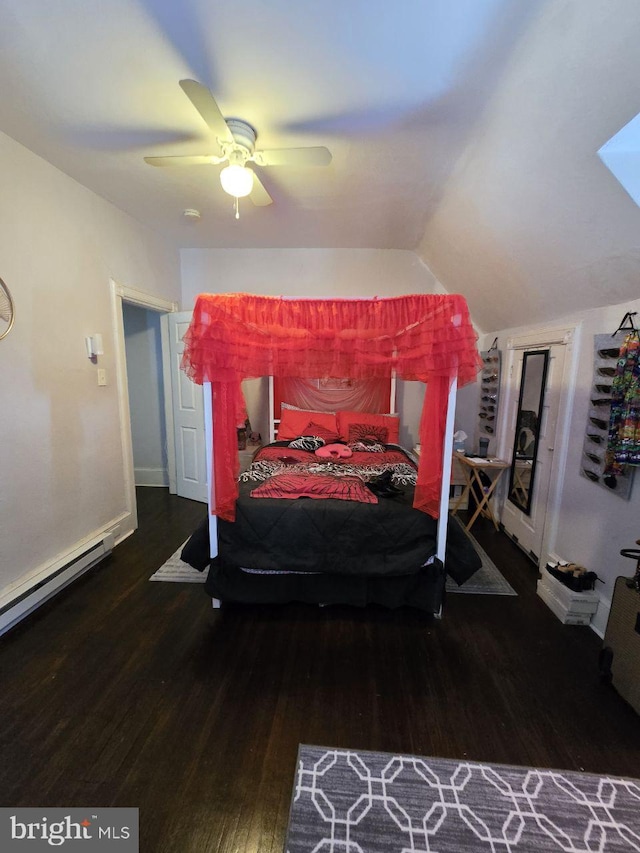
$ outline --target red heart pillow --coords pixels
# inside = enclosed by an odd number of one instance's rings
[[[353,455],[350,448],[343,444],[329,444],[319,448],[315,451],[315,455],[321,458],[334,458],[332,459],[347,458]]]

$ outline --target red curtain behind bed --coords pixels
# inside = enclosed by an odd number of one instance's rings
[[[391,403],[390,396],[391,387],[389,377],[360,379],[347,378],[348,386],[331,388],[323,387],[322,380],[297,377],[276,377],[273,382],[273,417],[279,420],[282,403],[289,403],[304,409],[320,411],[355,411],[379,413],[389,413]],[[345,378],[340,378],[339,383],[345,382]]]
[[[235,518],[238,464],[236,425],[243,419],[240,386],[242,379],[269,375],[295,377],[389,377],[394,370],[398,378],[428,383],[420,426],[421,454],[414,506],[437,518],[439,511],[440,487],[442,476],[442,449],[450,378],[456,376],[459,387],[474,380],[481,364],[466,302],[461,295],[417,294],[385,299],[361,300],[298,300],[240,293],[236,294],[201,294],[197,299],[191,324],[186,334],[182,367],[195,383],[212,382],[215,460],[213,498],[214,514],[231,521]]]

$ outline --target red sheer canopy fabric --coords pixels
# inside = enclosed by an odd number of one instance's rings
[[[236,294],[200,294],[186,336],[182,367],[194,382],[212,382],[214,434],[214,463],[213,512],[228,521],[235,519],[238,465],[236,426],[243,419],[240,389],[242,379],[271,375],[285,377],[390,377],[394,371],[399,379],[422,381],[428,383],[420,426],[421,454],[414,506],[437,518],[439,510],[443,441],[450,379],[455,376],[460,386],[474,380],[481,364],[465,298],[459,295],[418,294],[374,300],[317,300],[289,299],[240,293]]]

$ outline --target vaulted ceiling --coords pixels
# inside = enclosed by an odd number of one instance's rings
[[[448,290],[465,293],[479,326],[487,330],[559,316],[577,309],[619,302],[640,296],[640,211],[596,155],[599,148],[640,111],[640,9],[636,0],[330,0],[320,3],[250,0],[238,5],[199,0],[27,0],[0,0],[1,130],[158,232],[178,247],[310,247],[414,249]],[[334,156],[329,168],[272,167],[259,173],[275,203],[265,208],[241,201],[239,222],[233,218],[232,201],[220,188],[217,165],[156,169],[144,163],[144,155],[207,154],[216,140],[177,82],[184,78],[196,79],[211,89],[225,116],[241,117],[257,128],[259,148],[326,145]],[[189,207],[201,211],[201,221],[188,224],[181,213]]]

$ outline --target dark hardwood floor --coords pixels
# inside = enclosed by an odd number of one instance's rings
[[[304,743],[572,769],[632,776],[640,775],[640,719],[613,689],[599,682],[597,662],[601,640],[588,628],[563,626],[535,594],[536,569],[506,537],[477,524],[473,532],[516,590],[519,597],[449,595],[441,622],[411,610],[230,606],[214,612],[200,584],[148,583],[148,578],[177,548],[205,514],[202,505],[171,496],[162,489],[139,490],[140,529],[108,559],[0,639],[0,806],[139,806],[142,852],[282,851],[298,745]]]

